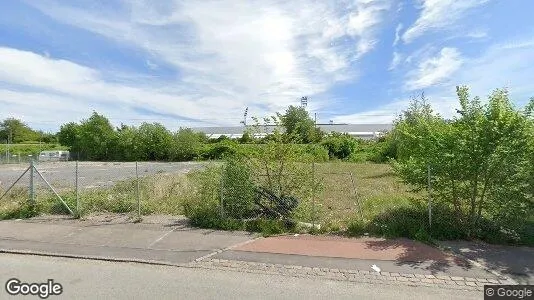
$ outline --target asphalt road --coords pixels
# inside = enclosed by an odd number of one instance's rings
[[[79,162],[79,186],[82,188],[92,188],[96,187],[109,186],[118,181],[136,177],[135,163],[127,162]],[[75,184],[75,162],[48,162],[35,164],[40,173],[56,188],[74,188]],[[186,173],[203,165],[202,163],[190,162],[175,162],[171,163],[147,162],[138,162],[138,168],[139,176],[146,176],[158,173]],[[0,165],[0,188],[7,189],[29,166],[21,164],[19,165]],[[29,174],[26,174],[21,180],[18,186],[28,186],[29,178]],[[34,182],[44,187],[44,183],[39,179]]]
[[[0,281],[3,287],[0,293],[0,299],[17,299],[21,297],[11,297],[6,293],[5,284],[10,278],[17,278],[23,282],[46,282],[49,278],[62,285],[63,294],[59,296],[51,296],[47,299],[482,299],[482,292],[472,292],[434,288],[393,285],[379,285],[281,276],[199,269],[158,266],[128,263],[114,263],[108,262],[21,255],[0,254]]]

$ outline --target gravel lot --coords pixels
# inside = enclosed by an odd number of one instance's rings
[[[129,162],[79,162],[79,186],[82,188],[90,188],[106,186],[110,186],[115,182],[131,178],[135,178],[135,163]],[[75,162],[45,162],[36,164],[37,170],[56,188],[66,188],[75,186]],[[192,170],[200,168],[206,163],[192,162],[175,162],[171,163],[155,162],[140,162],[138,165],[139,176],[147,176],[159,173],[187,173]],[[9,187],[28,167],[28,165],[0,165],[0,188],[5,189]],[[16,186],[28,186],[29,182],[29,171],[19,182]],[[44,186],[42,180],[36,175],[36,186]]]

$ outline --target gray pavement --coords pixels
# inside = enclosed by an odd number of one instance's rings
[[[228,250],[214,256],[214,258],[227,260],[290,265],[335,269],[364,270],[369,270],[372,265],[378,266],[383,272],[416,274],[440,276],[467,277],[475,278],[498,279],[498,277],[480,268],[473,266],[461,267],[457,265],[445,264],[437,266],[435,263],[427,261],[421,262],[403,262],[383,260],[358,259],[354,259],[331,257],[325,257],[294,255],[285,254],[261,253]]]
[[[65,222],[61,224],[14,221],[0,221],[0,249],[12,251],[17,250],[73,256],[93,257],[104,259],[150,261],[171,264],[185,264],[205,255],[251,240],[253,236],[247,233],[237,232],[232,233],[220,231],[197,229],[190,228],[181,224],[176,225],[168,224],[114,224],[83,222]]]
[[[24,282],[44,282],[48,279],[52,279],[63,286],[64,293],[59,296],[52,296],[48,299],[482,299],[482,291],[449,290],[433,287],[416,287],[405,285],[388,285],[330,280],[321,278],[306,278],[290,277],[273,274],[260,274],[193,268],[186,268],[125,263],[118,263],[20,255],[1,254],[0,259],[0,282],[3,286],[8,279],[15,277]],[[19,299],[20,297],[9,296],[3,287],[0,291],[0,299]]]
[[[426,262],[407,262],[348,258],[324,257],[255,252],[237,250],[257,242],[259,237],[253,234],[242,232],[229,232],[190,228],[183,217],[148,216],[140,223],[133,223],[122,217],[111,217],[106,215],[82,220],[77,220],[61,217],[43,217],[26,220],[0,221],[0,257],[10,253],[28,254],[127,262],[136,262],[183,267],[204,268],[216,270],[244,271],[259,274],[283,275],[288,276],[335,278],[336,280],[379,284],[403,284],[450,289],[473,290],[481,290],[487,284],[514,284],[506,279],[473,266],[462,269],[457,266],[433,266]],[[373,271],[371,265],[376,265],[383,270],[379,273]]]
[[[459,241],[446,241],[439,243],[444,247],[469,259],[477,262],[489,269],[493,270],[506,275],[512,278],[520,284],[527,284],[534,285],[534,248],[530,247],[520,247],[497,245],[493,245],[481,242]]]
[[[135,163],[129,162],[79,162],[79,184],[81,188],[89,188],[109,186],[118,181],[135,178]],[[75,162],[43,162],[35,164],[37,168],[46,179],[56,188],[73,188],[75,185]],[[138,162],[138,171],[140,176],[147,176],[162,173],[180,173],[184,174],[192,170],[200,168],[207,163],[195,162]],[[0,188],[7,189],[29,166],[25,164],[18,165],[0,165]],[[29,173],[21,181],[20,186],[27,186],[29,179]],[[36,180],[36,183],[45,186],[40,180]]]

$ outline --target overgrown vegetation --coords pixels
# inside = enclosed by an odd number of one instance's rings
[[[530,107],[522,111],[513,107],[506,90],[495,90],[489,97],[486,105],[478,97],[470,98],[467,87],[457,87],[457,93],[461,108],[459,115],[449,121],[434,113],[423,98],[414,100],[397,122],[395,129],[398,146],[398,159],[394,165],[397,173],[406,182],[420,191],[428,188],[428,173],[430,168],[431,197],[437,202],[438,212],[449,216],[450,228],[445,231],[454,231],[456,227],[463,237],[489,239],[503,234],[513,237],[524,231],[526,222],[534,213],[534,124]],[[437,231],[441,235],[447,233]]]
[[[58,136],[62,143],[78,150],[82,159],[145,160],[222,160],[223,164],[216,164],[184,176],[167,175],[154,178],[144,178],[141,183],[143,213],[185,214],[195,226],[233,230],[249,230],[272,234],[304,230],[316,232],[340,232],[355,236],[366,234],[390,237],[407,237],[425,241],[436,239],[480,239],[490,242],[534,245],[534,98],[523,111],[513,107],[506,90],[497,90],[490,95],[486,104],[478,98],[471,98],[466,87],[459,87],[457,92],[461,108],[453,119],[446,119],[434,113],[424,97],[414,99],[408,109],[396,120],[394,130],[373,141],[362,141],[343,134],[325,134],[316,129],[314,123],[303,108],[291,107],[283,114],[264,119],[264,125],[257,121],[240,140],[232,140],[226,137],[210,140],[204,135],[185,128],[173,133],[158,124],[142,124],[139,128],[124,126],[114,130],[106,118],[97,114],[79,124],[71,123],[63,126]],[[101,211],[112,212],[133,212],[135,205],[135,181],[124,181],[110,188],[84,191],[82,209],[84,214]],[[62,211],[57,201],[47,202],[50,197],[41,199],[39,207],[30,209],[18,196],[0,206],[0,218],[26,217],[41,212]],[[265,132],[266,123],[273,131],[261,138],[255,137],[258,132]],[[432,199],[432,224],[428,218],[428,197]],[[63,198],[72,205],[73,195],[66,193]]]

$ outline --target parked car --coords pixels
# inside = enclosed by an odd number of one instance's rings
[[[70,155],[69,151],[42,151],[39,156],[39,161],[67,161],[70,159]]]

